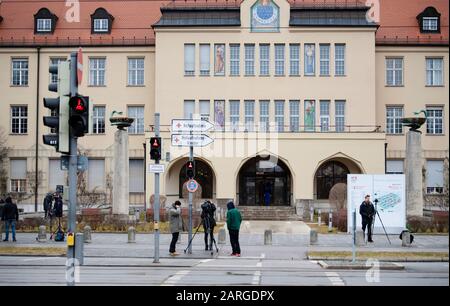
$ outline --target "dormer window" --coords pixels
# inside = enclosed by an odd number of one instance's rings
[[[103,8],[98,8],[91,16],[91,33],[96,34],[111,34],[112,22],[115,18],[110,14]]]
[[[424,11],[417,16],[417,19],[419,23],[421,33],[440,33],[440,18],[441,14],[433,7],[427,7]]]
[[[58,17],[50,12],[47,8],[42,8],[34,15],[35,21],[35,33],[38,34],[51,34],[53,33],[55,28],[56,22],[58,19]]]

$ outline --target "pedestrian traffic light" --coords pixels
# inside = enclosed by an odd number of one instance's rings
[[[150,157],[152,160],[159,161],[161,158],[161,148],[162,144],[161,141],[161,137],[152,137],[150,140]]]
[[[193,179],[195,176],[195,162],[193,161],[188,161],[185,166],[186,170],[186,175],[188,179]]]
[[[69,102],[70,112],[69,124],[72,129],[72,136],[83,137],[87,133],[89,133],[89,97],[80,95],[76,95],[71,97]]]
[[[70,69],[69,62],[63,61],[56,65],[50,65],[49,72],[58,75],[58,82],[49,84],[48,89],[53,92],[58,92],[58,98],[43,98],[44,107],[50,109],[52,115],[43,117],[43,121],[44,125],[53,129],[54,133],[43,135],[43,143],[47,145],[54,146],[58,152],[65,153],[69,153],[69,127],[68,123],[69,115],[69,106],[68,104],[70,92]]]

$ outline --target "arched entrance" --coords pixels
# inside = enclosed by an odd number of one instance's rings
[[[271,159],[270,156],[265,157],[257,156],[247,161],[240,169],[238,177],[239,205],[258,206],[290,206],[291,196],[291,174],[289,169],[285,163],[279,159]]]
[[[201,198],[206,199],[212,199],[213,197],[214,176],[213,171],[209,165],[205,162],[199,159],[195,159],[195,172],[196,170],[195,180],[199,183],[202,188],[202,193]],[[187,180],[185,168],[186,167],[182,166],[179,172],[179,182],[178,186],[179,192],[179,198],[183,198],[183,194],[182,189],[183,185]]]

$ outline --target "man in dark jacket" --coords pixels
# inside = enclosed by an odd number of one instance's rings
[[[214,227],[216,226],[216,222],[214,218],[214,214],[216,209],[215,205],[209,201],[205,201],[201,206],[202,210],[201,217],[203,225],[204,233],[205,249],[206,251],[211,250],[212,250],[212,247],[214,239]],[[210,239],[208,244],[208,232],[209,233],[209,237]]]
[[[234,203],[231,201],[227,203],[227,209],[228,209],[226,218],[227,220],[227,227],[229,231],[230,238],[230,242],[232,247],[232,252],[231,256],[235,256],[240,257],[241,251],[239,243],[239,232],[242,219],[240,212],[235,208]]]
[[[5,205],[3,209],[2,216],[2,220],[5,221],[5,233],[6,231],[5,239],[2,241],[8,241],[9,239],[9,228],[11,225],[12,237],[14,242],[16,242],[16,229],[15,231],[16,222],[18,221],[19,217],[17,205],[13,203],[11,197],[7,197],[5,200]]]
[[[370,195],[366,195],[364,200],[360,206],[360,213],[362,217],[362,229],[365,234],[365,231],[367,226],[368,238],[368,242],[373,242],[372,237],[372,227],[373,219],[375,215],[375,210],[373,205],[371,201],[370,200]]]
[[[43,203],[44,213],[44,218],[48,218],[51,213],[52,207],[53,197],[52,193],[47,193],[47,194],[44,199]]]

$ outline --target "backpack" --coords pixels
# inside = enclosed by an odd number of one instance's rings
[[[404,230],[400,233],[399,238],[401,241],[403,236],[403,235],[405,232],[409,232],[406,230]],[[413,237],[412,233],[410,233],[410,243],[412,243],[414,239],[414,235]]]
[[[65,234],[61,227],[59,226],[55,236],[54,241],[55,241],[59,242],[64,241]]]

